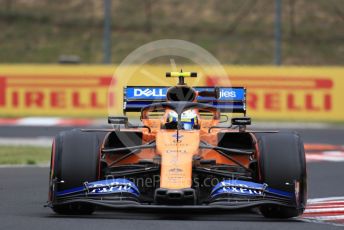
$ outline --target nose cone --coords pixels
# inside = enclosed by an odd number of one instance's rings
[[[160,187],[168,189],[178,189],[191,188],[192,182],[192,164],[193,156],[198,153],[199,145],[199,140],[200,136],[198,130],[193,130],[189,131],[185,130],[179,130],[178,132],[175,130],[160,130],[157,136],[156,142],[157,144],[157,150],[161,157],[161,168]]]

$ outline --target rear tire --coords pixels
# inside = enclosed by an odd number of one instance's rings
[[[55,191],[59,191],[82,186],[85,181],[90,182],[98,180],[99,172],[100,148],[102,141],[101,135],[94,133],[89,133],[74,129],[74,130],[62,132],[55,137],[53,146],[51,167],[50,174],[50,199],[53,205],[52,207],[53,211],[59,214],[91,214],[95,209],[94,205],[82,203],[74,204],[54,204],[55,199],[52,180],[61,181],[64,182],[55,184]]]
[[[299,190],[295,206],[291,208],[275,205],[267,205],[260,208],[262,215],[268,218],[289,218],[298,216],[302,214],[305,208],[307,200],[307,196],[306,165],[304,148],[303,143],[299,136],[294,133],[275,133],[273,134],[264,134],[257,137],[260,154],[259,159],[259,165],[262,182],[268,184],[269,187],[289,192],[295,194],[295,189],[294,182],[299,183]]]

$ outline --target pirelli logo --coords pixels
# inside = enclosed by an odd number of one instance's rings
[[[48,76],[42,76],[26,75],[24,76],[0,76],[0,108],[5,108],[21,110],[27,110],[29,109],[39,111],[49,110],[56,111],[64,111],[67,115],[70,110],[87,111],[97,109],[103,109],[105,112],[109,102],[113,106],[115,103],[115,97],[114,92],[110,92],[108,96],[108,88],[112,80],[112,76],[60,76],[56,75]]]
[[[284,77],[278,76],[274,77],[252,76],[234,76],[229,78],[232,86],[237,86],[237,85],[246,87],[248,91],[247,100],[248,111],[293,112],[316,112],[331,111],[333,106],[333,99],[332,92],[334,85],[332,79],[324,77]],[[206,82],[208,86],[220,86],[225,83],[228,84],[228,79],[224,79],[223,77],[208,76]]]
[[[102,117],[110,114],[122,114],[122,88],[128,85],[128,79],[112,78],[113,67],[95,66],[84,66],[74,67],[70,69],[62,66],[0,66],[0,116],[51,116]],[[247,88],[247,109],[248,115],[256,119],[299,120],[344,121],[344,107],[342,102],[344,97],[344,68],[340,67],[307,68],[285,67],[278,68],[264,67],[257,68],[253,67],[232,68],[226,66],[226,71],[233,74],[229,78],[232,86],[243,86]],[[221,76],[203,76],[198,81],[199,86],[228,86],[228,78]],[[130,78],[130,85],[139,86],[152,85],[145,77]],[[165,68],[146,66],[149,70],[157,76],[164,72]],[[189,69],[201,72],[196,66]]]

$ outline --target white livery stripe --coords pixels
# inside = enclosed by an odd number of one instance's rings
[[[311,217],[308,219],[313,219],[325,221],[334,220],[344,220],[344,215],[336,215],[332,216],[319,216],[312,218]]]
[[[309,204],[316,203],[320,204],[318,203],[325,203],[325,202],[327,203],[332,202],[336,203],[337,202],[344,202],[344,196],[340,196],[342,197],[336,197],[320,198],[308,199],[307,202]]]
[[[335,205],[312,205],[307,207],[307,209],[314,209],[329,208],[344,208],[344,205],[339,205],[333,204]]]
[[[57,124],[59,120],[59,118],[48,118],[35,117],[31,118],[27,118],[19,119],[17,125],[28,126],[53,126]]]
[[[344,154],[339,156],[337,155],[331,156],[333,155],[316,154],[309,154],[305,156],[308,161],[325,161],[340,162],[344,161]]]
[[[83,119],[67,118],[45,117],[29,117],[27,118],[0,118],[0,125],[21,126],[90,126],[95,125],[104,124],[106,123],[102,120],[100,124],[100,120],[94,119]]]
[[[338,226],[344,226],[344,197],[330,197],[326,198],[309,199],[308,204],[304,213],[300,218],[302,220],[308,222],[320,223],[324,223],[333,225]]]
[[[323,212],[344,212],[344,208],[321,208],[319,209],[306,209],[304,213],[308,213]]]

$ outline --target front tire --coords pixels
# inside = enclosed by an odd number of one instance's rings
[[[263,134],[257,138],[260,155],[259,156],[259,165],[262,182],[273,188],[297,194],[295,201],[296,202],[295,207],[286,207],[275,205],[267,205],[260,208],[262,215],[268,218],[289,218],[298,216],[302,214],[306,206],[307,198],[306,164],[304,147],[302,141],[298,135],[294,133],[289,133],[285,133]],[[295,184],[296,182],[298,185],[298,191],[296,191]]]
[[[75,129],[73,130],[59,133],[55,138],[53,143],[50,174],[50,199],[53,211],[59,214],[91,214],[95,209],[94,205],[82,203],[72,204],[57,204],[54,192],[82,186],[84,182],[88,182],[97,181],[99,174],[100,148],[102,140],[96,133],[88,133]],[[53,179],[59,183],[55,183],[55,187],[53,190]]]

